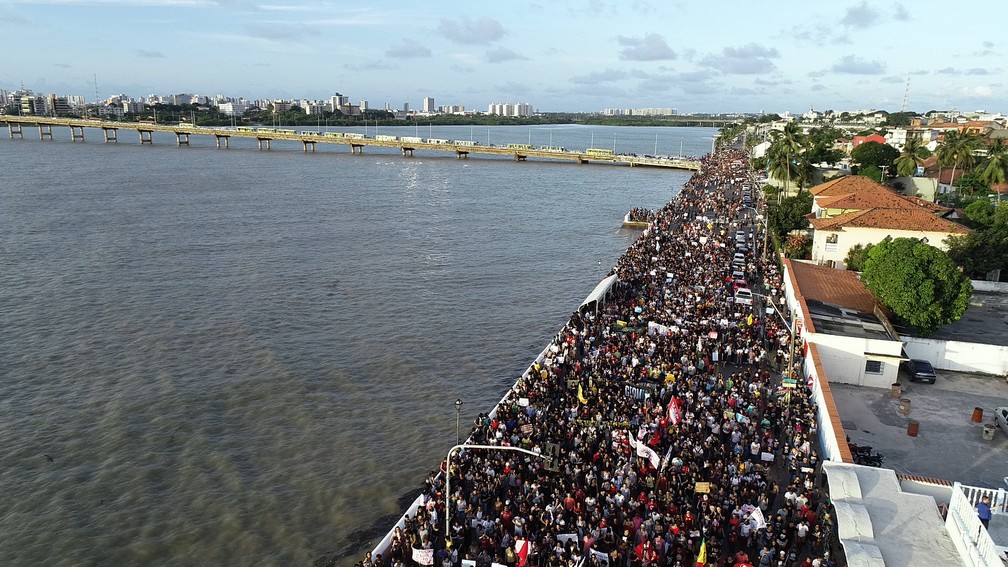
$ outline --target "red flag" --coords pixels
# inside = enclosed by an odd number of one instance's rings
[[[527,557],[529,552],[530,544],[528,540],[520,539],[515,539],[515,545],[516,555],[518,559],[515,567],[524,567],[527,561]]]

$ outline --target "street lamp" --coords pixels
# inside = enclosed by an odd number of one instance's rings
[[[457,399],[454,403],[456,411],[457,416],[456,423],[456,445],[460,444],[460,413],[463,403],[461,399]]]
[[[452,495],[450,490],[451,468],[451,464],[452,454],[456,452],[460,453],[463,449],[468,450],[478,449],[482,450],[506,452],[517,452],[526,454],[536,458],[548,459],[548,456],[534,451],[518,447],[474,444],[472,445],[463,445],[457,444],[449,449],[445,462],[444,475],[445,473],[445,491],[444,495],[445,511],[445,530],[444,535],[446,542],[450,540],[450,520],[453,515],[450,504]],[[461,400],[456,400],[456,407],[461,408]]]

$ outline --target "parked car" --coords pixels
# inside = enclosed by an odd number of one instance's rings
[[[922,359],[912,359],[906,362],[906,367],[910,375],[910,380],[914,382],[935,383],[937,377],[934,369],[930,362]]]
[[[733,291],[737,291],[742,288],[748,288],[747,282],[743,279],[737,279],[732,282]]]
[[[995,419],[997,424],[1006,435],[1008,435],[1008,407],[1000,407],[995,409]],[[1008,477],[1006,477],[1006,484],[1008,484]]]

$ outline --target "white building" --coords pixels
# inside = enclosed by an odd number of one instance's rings
[[[219,112],[229,116],[242,116],[250,107],[248,103],[244,102],[225,102],[218,105]]]
[[[531,106],[527,103],[491,103],[488,107],[488,114],[494,115],[514,117],[524,117],[531,116]]]
[[[432,114],[438,112],[435,106],[434,97],[424,97],[423,99],[422,112],[426,114]]]
[[[794,317],[794,332],[808,343],[815,344],[822,364],[830,381],[885,389],[898,380],[898,370],[902,355],[903,343],[872,295],[853,272],[833,269],[805,262],[784,259],[785,295]]]

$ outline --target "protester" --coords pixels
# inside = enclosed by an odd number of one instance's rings
[[[701,546],[707,563],[789,565],[824,559],[828,501],[817,486],[815,408],[801,383],[782,384],[772,369],[792,370],[787,312],[764,317],[749,304],[735,303],[731,273],[741,185],[751,181],[744,152],[724,149],[702,159],[702,168],[670,203],[654,214],[651,225],[617,262],[612,273],[618,276],[604,304],[579,310],[491,414],[478,417],[468,443],[527,449],[556,459],[539,458],[517,452],[466,449],[450,463],[451,494],[445,494],[444,474],[429,474],[421,508],[394,537],[386,556],[412,566],[430,556],[457,565],[464,560],[520,567],[570,566],[577,562],[614,567],[633,567],[695,565]],[[744,263],[748,283],[784,310],[780,265],[765,259],[751,246]],[[440,549],[447,534],[452,553],[431,554],[431,544]],[[747,228],[757,242],[762,227]],[[445,515],[451,526],[445,535]]]

